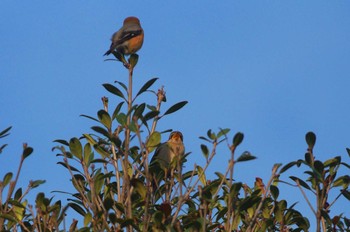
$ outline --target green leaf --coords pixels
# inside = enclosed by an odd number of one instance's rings
[[[33,150],[33,148],[29,147],[25,147],[22,155],[24,159],[28,157],[28,156],[32,154]]]
[[[348,148],[346,148],[346,150],[348,154],[349,158],[350,156],[350,149]]]
[[[57,162],[57,164],[59,164],[63,166],[69,170],[70,170],[77,172],[81,172],[79,170],[72,166],[68,165],[65,163],[61,162]]]
[[[349,200],[350,202],[350,192],[347,190],[345,189],[341,191],[341,192],[345,198]]]
[[[139,179],[137,179],[133,178],[131,181],[132,186],[133,186],[138,194],[140,194],[141,198],[145,200],[146,198],[147,190],[144,184],[144,182]]]
[[[99,194],[104,184],[104,175],[102,173],[98,173],[94,178],[94,185],[96,193]]]
[[[122,98],[125,100],[126,100],[126,99],[121,91],[116,87],[110,84],[107,83],[102,85],[104,86],[106,90],[113,94]]]
[[[277,186],[272,185],[270,187],[270,191],[272,196],[276,201],[279,195],[279,190]]]
[[[144,92],[148,90],[148,88],[150,88],[155,82],[156,80],[157,82],[158,78],[152,78],[152,79],[148,81],[144,84],[136,95],[136,97],[143,93]]]
[[[317,159],[314,163],[314,167],[319,174],[320,176],[321,177],[324,170],[324,166],[322,162],[318,160]]]
[[[187,104],[189,102],[187,101],[183,101],[178,103],[177,103],[170,107],[164,114],[165,115],[167,115],[173,113],[177,111]]]
[[[161,139],[161,134],[159,132],[155,131],[156,132],[153,132],[149,138],[146,143],[146,148],[150,154],[160,143]]]
[[[14,198],[16,200],[17,200],[22,197],[22,188],[18,188],[15,193]]]
[[[84,164],[88,167],[93,159],[94,158],[90,143],[86,143],[84,146]]]
[[[62,144],[66,146],[69,146],[69,143],[67,141],[59,139],[52,141],[55,142]]]
[[[138,118],[142,117],[142,115],[145,109],[146,104],[144,103],[140,104],[142,105],[137,106],[134,113],[134,117]]]
[[[110,156],[110,154],[100,146],[97,144],[93,146],[95,147],[94,148],[98,154],[99,153],[103,158],[106,158]]]
[[[123,113],[121,113],[117,115],[116,118],[120,125],[125,126],[127,123],[127,116]]]
[[[207,132],[208,139],[209,138],[213,140],[217,139],[217,137],[214,132],[213,133],[211,129],[210,128]]]
[[[311,189],[308,184],[299,178],[294,176],[290,176],[289,178],[296,182],[298,185],[298,183],[303,187],[307,189],[311,190]]]
[[[312,162],[313,158],[311,153],[307,152],[305,154],[305,160],[306,164],[309,164],[307,165],[312,166]]]
[[[83,208],[78,205],[79,204],[72,203],[68,203],[68,205],[78,213],[84,217],[86,214]]]
[[[230,129],[229,128],[221,129],[220,127],[220,130],[217,136],[217,138],[219,138],[224,135],[228,134],[230,131]]]
[[[11,180],[13,176],[13,173],[11,172],[7,172],[9,173],[6,173],[3,179],[2,187],[6,187],[7,185]]]
[[[110,136],[109,132],[103,128],[98,126],[94,126],[90,128],[93,130],[94,130],[94,131],[99,133],[103,135],[107,138],[111,137]]]
[[[257,158],[249,153],[251,152],[245,151],[236,161],[236,162],[240,162],[252,160],[256,159]]]
[[[340,165],[341,161],[341,157],[340,156],[336,156],[336,157],[329,159],[328,160],[324,162],[324,167],[330,167],[328,166],[334,167],[332,166]]]
[[[231,187],[230,191],[233,197],[237,196],[243,185],[242,182],[238,182],[234,183]]]
[[[79,116],[84,117],[90,119],[94,121],[99,122],[98,120],[90,116],[82,114],[82,115]]]
[[[12,126],[9,127],[4,130],[0,132],[0,138],[1,138],[5,137],[9,135],[10,134],[6,132],[9,132],[11,130]]]
[[[139,56],[136,54],[131,54],[129,59],[129,63],[131,67],[132,68],[133,68],[137,65]]]
[[[85,227],[89,225],[90,224],[92,220],[92,216],[90,212],[88,212],[84,217],[84,225]]]
[[[306,141],[306,143],[307,143],[310,150],[312,150],[316,142],[316,135],[312,132],[311,131],[307,133],[305,137]]]
[[[333,187],[343,186],[344,189],[348,187],[350,183],[350,176],[346,175],[345,175],[343,176],[342,176],[336,179],[333,183]]]
[[[206,177],[204,172],[202,168],[203,167],[197,166],[196,167],[198,172],[198,176],[202,184],[205,186],[207,185]]]
[[[118,81],[114,81],[114,82],[119,84],[126,92],[127,90],[127,86],[122,82]]]
[[[237,133],[236,133],[233,139],[233,146],[238,147],[236,146],[240,145],[243,140],[244,136],[244,134],[240,132],[239,132]]]
[[[114,120],[117,116],[121,108],[124,103],[125,102],[120,102],[116,107],[114,111],[112,116],[112,120]]]
[[[74,156],[80,160],[82,160],[82,145],[79,140],[80,139],[78,139],[74,137],[74,138],[71,139],[69,143],[69,147],[71,152]]]
[[[99,110],[97,114],[98,114],[98,117],[100,121],[107,129],[111,129],[111,118],[109,114],[104,110]]]
[[[98,143],[93,139],[94,138],[90,135],[88,134],[83,134],[83,136],[90,144],[94,146],[96,144]]]
[[[142,119],[142,121],[146,124],[145,122],[158,116],[160,112],[158,111],[151,111],[147,113],[146,113]]]
[[[34,181],[31,181],[30,186],[31,184],[31,188],[35,188],[42,184],[43,184],[47,181],[43,180],[38,180]]]
[[[206,159],[208,159],[209,153],[208,147],[206,145],[202,144],[201,143],[201,147],[202,153]]]

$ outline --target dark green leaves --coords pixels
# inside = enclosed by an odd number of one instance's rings
[[[4,130],[0,132],[0,138],[1,138],[5,137],[9,135],[9,133],[8,133],[12,127],[9,127]]]
[[[236,162],[240,162],[252,160],[256,159],[257,158],[249,153],[251,152],[245,151],[236,161]]]
[[[123,93],[116,87],[110,84],[106,83],[107,84],[103,84],[103,85],[107,91],[108,91],[113,94],[122,98],[125,100],[127,99],[125,98]]]
[[[243,140],[244,136],[244,134],[240,132],[239,132],[237,133],[236,133],[233,139],[233,146],[238,147],[236,146],[240,145]]]
[[[177,103],[170,107],[164,114],[165,115],[167,115],[173,113],[177,111],[187,104],[189,102],[185,101],[183,101],[178,103]]]
[[[28,156],[32,154],[33,150],[33,148],[25,146],[24,151],[23,149],[23,154],[22,155],[24,159],[28,157]]]
[[[156,80],[157,82],[158,78],[154,78],[148,81],[144,84],[136,95],[136,97],[143,93],[144,92],[148,90],[148,88],[150,88],[155,82]]]
[[[312,150],[316,142],[316,135],[312,132],[308,132],[305,137],[306,143],[307,143],[310,150]]]

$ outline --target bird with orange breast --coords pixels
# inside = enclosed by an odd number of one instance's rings
[[[152,178],[152,182],[153,192],[155,193],[160,186],[159,185],[162,180],[166,182],[170,179],[170,180],[174,180],[174,173],[181,176],[182,168],[182,164],[185,153],[185,149],[183,141],[183,134],[179,131],[173,131],[170,135],[168,141],[159,145],[154,154],[151,160],[150,165],[150,171]],[[171,192],[171,189],[168,190]]]
[[[113,34],[111,40],[112,42],[109,49],[104,55],[105,56],[110,54],[116,51],[117,52],[123,55],[130,55],[136,53],[142,46],[144,38],[144,32],[141,26],[140,21],[137,17],[136,17],[130,16],[132,17],[128,17],[124,20],[123,25],[118,31]]]

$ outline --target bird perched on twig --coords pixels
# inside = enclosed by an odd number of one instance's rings
[[[150,171],[152,175],[153,183],[153,189],[158,188],[159,183],[163,180],[166,181],[167,178],[174,179],[174,170],[181,175],[182,159],[184,155],[185,149],[183,142],[183,137],[182,133],[178,131],[175,131],[170,134],[168,141],[160,145],[156,150],[151,160],[150,167]]]
[[[110,54],[116,51],[122,54],[123,55],[128,55],[136,53],[142,46],[144,38],[144,32],[140,24],[139,18],[135,17],[131,16],[132,17],[128,17],[124,20],[123,25],[118,31],[113,34],[111,40],[112,42],[109,50],[104,54],[105,56]]]

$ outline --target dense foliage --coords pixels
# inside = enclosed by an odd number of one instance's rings
[[[68,140],[58,139],[53,149],[60,159],[59,163],[71,176],[71,182],[76,190],[68,196],[68,205],[62,206],[60,201],[55,202],[44,193],[38,193],[35,202],[31,204],[25,198],[27,193],[46,181],[40,180],[31,181],[26,189],[17,186],[23,161],[34,151],[24,143],[20,164],[17,173],[8,172],[0,182],[0,231],[175,231],[308,231],[310,226],[309,221],[302,212],[295,209],[295,203],[287,202],[279,193],[279,188],[292,186],[299,189],[315,215],[317,231],[350,231],[350,220],[344,215],[331,215],[330,210],[334,202],[341,199],[347,203],[350,199],[349,185],[350,175],[337,176],[341,168],[350,169],[350,165],[339,156],[323,161],[315,159],[313,150],[316,140],[315,134],[311,132],[306,133],[307,151],[304,158],[285,164],[274,164],[268,181],[256,178],[254,187],[233,179],[236,164],[257,158],[247,152],[237,155],[236,148],[243,142],[244,136],[240,131],[230,136],[230,129],[208,130],[205,136],[198,138],[203,142],[200,147],[206,163],[203,167],[198,165],[184,173],[179,170],[169,177],[161,167],[151,172],[160,174],[161,180],[154,188],[154,175],[150,175],[149,162],[153,152],[171,130],[157,131],[157,123],[164,117],[177,111],[186,105],[186,101],[176,103],[164,111],[161,104],[166,101],[165,91],[161,88],[156,91],[151,89],[158,79],[150,79],[133,95],[133,70],[137,63],[138,56],[133,54],[127,62],[123,60],[124,65],[129,72],[129,79],[127,84],[117,81],[113,84],[103,84],[104,88],[115,97],[111,100],[106,97],[102,97],[102,109],[97,111],[97,117],[82,115],[96,123],[91,127],[92,132]],[[230,160],[224,172],[215,172],[214,179],[208,180],[207,169],[216,153],[218,146],[226,146],[231,156]],[[305,167],[305,177],[290,176],[288,181],[282,179],[282,175],[287,169]],[[73,209],[81,216],[66,228],[65,219],[68,207]],[[154,94],[154,103],[136,103],[142,94]],[[339,191],[338,196],[333,199],[328,198],[330,191]],[[8,136],[10,127],[0,132],[0,138]],[[183,164],[187,163],[188,153],[179,160]],[[310,191],[315,199],[309,199],[305,192]],[[1,145],[0,154],[6,146]],[[123,58],[115,54],[118,60]]]

